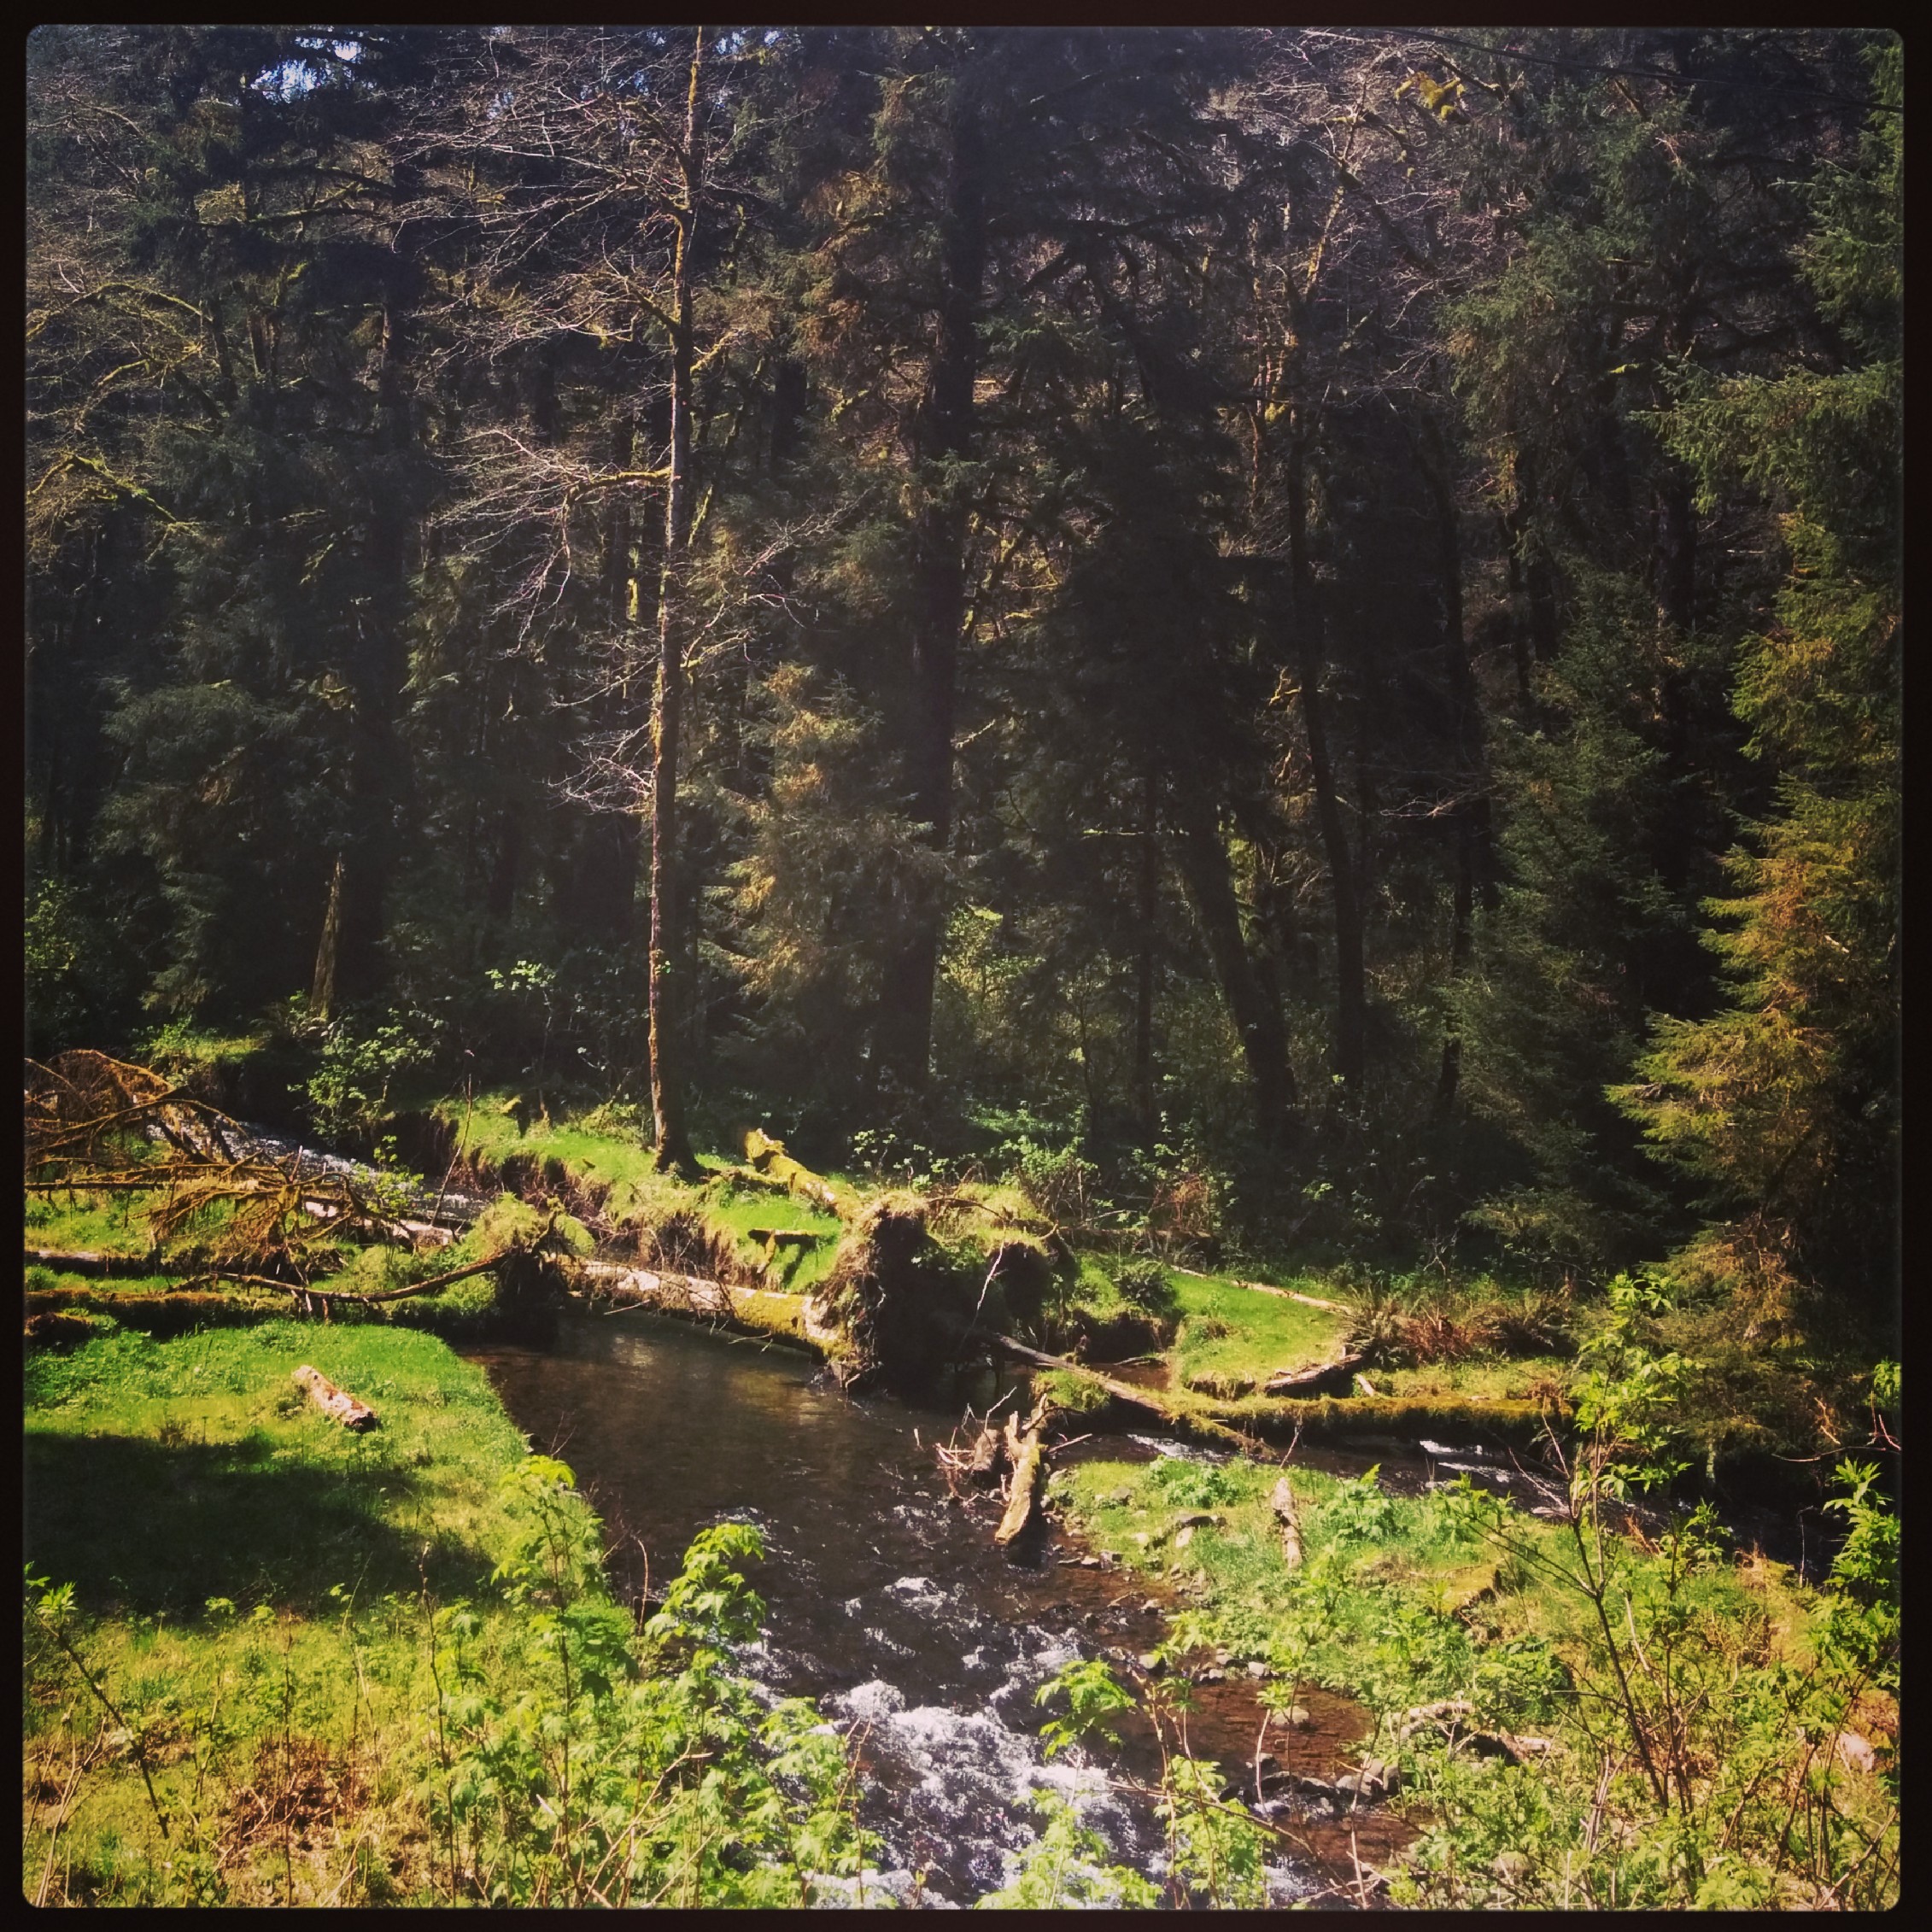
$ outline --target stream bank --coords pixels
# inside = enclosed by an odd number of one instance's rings
[[[815,1695],[841,1724],[858,1723],[868,1786],[862,1816],[884,1838],[887,1888],[907,1901],[966,1904],[1004,1883],[1035,1830],[1027,1794],[1049,1789],[1076,1800],[1119,1861],[1157,1872],[1162,1835],[1145,1806],[1108,1789],[1109,1775],[1145,1778],[1156,1768],[1149,1736],[1127,1732],[1119,1758],[1043,1757],[1036,1688],[1080,1657],[1149,1654],[1182,1601],[1173,1591],[1086,1549],[1059,1526],[1019,1565],[991,1548],[991,1517],[950,1498],[931,1454],[960,1412],[917,1411],[888,1397],[846,1396],[795,1354],[757,1349],[641,1312],[565,1314],[547,1349],[496,1344],[465,1349],[536,1448],[569,1461],[605,1522],[610,1569],[621,1595],[647,1598],[698,1530],[717,1519],[754,1522],[765,1537],[769,1559],[752,1581],[767,1603],[766,1633],[742,1663],[771,1695]],[[1259,1724],[1256,1679],[1225,1675],[1197,1685],[1190,1742],[1238,1780]],[[1314,1897],[1350,1874],[1347,1847],[1314,1820],[1296,1820],[1302,1842],[1283,1835],[1270,1886],[1279,1903]],[[1332,1779],[1369,1724],[1348,1701],[1311,1692],[1301,1699],[1314,1721],[1291,1746],[1294,1768]],[[1366,1806],[1355,1819],[1363,1860],[1401,1838],[1396,1822]],[[983,1380],[960,1391],[982,1407],[998,1396]]]

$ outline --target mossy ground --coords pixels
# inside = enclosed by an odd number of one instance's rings
[[[1486,1356],[1458,1361],[1374,1369],[1369,1378],[1377,1394],[1403,1398],[1456,1397],[1467,1401],[1537,1402],[1564,1399],[1569,1395],[1575,1370],[1572,1360],[1548,1355],[1513,1357]]]
[[[25,1206],[25,1238],[31,1247],[121,1255],[138,1259],[147,1256],[150,1244],[147,1225],[141,1211],[144,1197],[134,1193],[110,1194],[79,1191],[47,1196],[28,1196]]]
[[[800,1296],[817,1285],[829,1273],[844,1226],[837,1216],[804,1200],[724,1176],[706,1184],[699,1196],[703,1216],[710,1226],[728,1236],[741,1262],[748,1268],[761,1269],[772,1288]],[[812,1244],[779,1244],[768,1256],[765,1242],[752,1238],[752,1228],[800,1232],[819,1237]]]

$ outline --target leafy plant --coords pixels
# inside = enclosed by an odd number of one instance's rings
[[[1185,1457],[1164,1457],[1154,1466],[1149,1479],[1160,1496],[1168,1503],[1185,1508],[1206,1508],[1240,1501],[1245,1490],[1240,1476],[1230,1467],[1200,1463]]]
[[[427,1063],[436,1052],[441,1022],[422,1012],[389,1009],[348,1013],[326,1026],[317,1069],[293,1091],[307,1103],[314,1127],[325,1139],[337,1142],[369,1135],[388,1110],[390,1091],[396,1076],[404,1070]]]
[[[1116,1292],[1130,1306],[1157,1316],[1169,1316],[1177,1312],[1180,1303],[1168,1270],[1159,1262],[1144,1259],[1128,1261],[1113,1268],[1110,1277]]]

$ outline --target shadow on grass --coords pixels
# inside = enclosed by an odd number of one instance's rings
[[[26,1444],[26,1553],[38,1572],[74,1586],[88,1610],[198,1615],[208,1596],[225,1596],[243,1606],[261,1601],[307,1613],[332,1607],[326,1593],[333,1584],[358,1584],[360,1596],[418,1590],[425,1578],[431,1593],[444,1599],[477,1592],[492,1567],[483,1552],[455,1539],[395,1522],[416,1484],[407,1472],[387,1465],[360,1470],[275,1461],[271,1441],[167,1445],[149,1437],[110,1435],[30,1435]]]

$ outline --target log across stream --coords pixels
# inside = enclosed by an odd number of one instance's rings
[[[1076,1658],[1109,1651],[1144,1652],[1165,1635],[1165,1598],[1159,1584],[1101,1564],[1051,1528],[1020,1563],[992,1540],[997,1500],[975,1510],[950,1500],[932,1451],[957,1423],[968,1394],[982,1411],[994,1392],[975,1387],[948,1413],[915,1410],[886,1396],[853,1400],[799,1355],[729,1339],[647,1311],[567,1314],[545,1348],[495,1345],[465,1350],[482,1366],[536,1449],[561,1456],[603,1514],[619,1589],[660,1590],[693,1534],[729,1517],[756,1523],[764,1532],[769,1558],[751,1578],[769,1607],[765,1634],[743,1661],[773,1695],[812,1694],[841,1725],[861,1725],[861,1756],[868,1775],[864,1818],[883,1837],[887,1887],[910,1900],[922,1871],[926,1903],[969,1903],[1004,1883],[1036,1824],[1026,1797],[1031,1789],[1052,1787],[1079,1798],[1121,1860],[1158,1875],[1160,1830],[1145,1808],[1108,1790],[1109,1773],[1145,1773],[1131,1735],[1122,1759],[1045,1761],[1034,1688]],[[1197,1749],[1232,1767],[1245,1763],[1258,1720],[1255,1686],[1234,1681],[1200,1685],[1191,1728]],[[1341,1699],[1307,1691],[1314,1728],[1295,1735],[1293,1769],[1332,1777],[1367,1730],[1366,1713]],[[1281,1902],[1308,1895],[1349,1869],[1346,1835],[1333,1847],[1334,1868],[1282,1846],[1273,1890]],[[1365,1811],[1355,1820],[1364,1860],[1373,1860],[1394,1822]],[[1151,1455],[1162,1445],[1115,1437],[1088,1449],[1111,1455]]]

